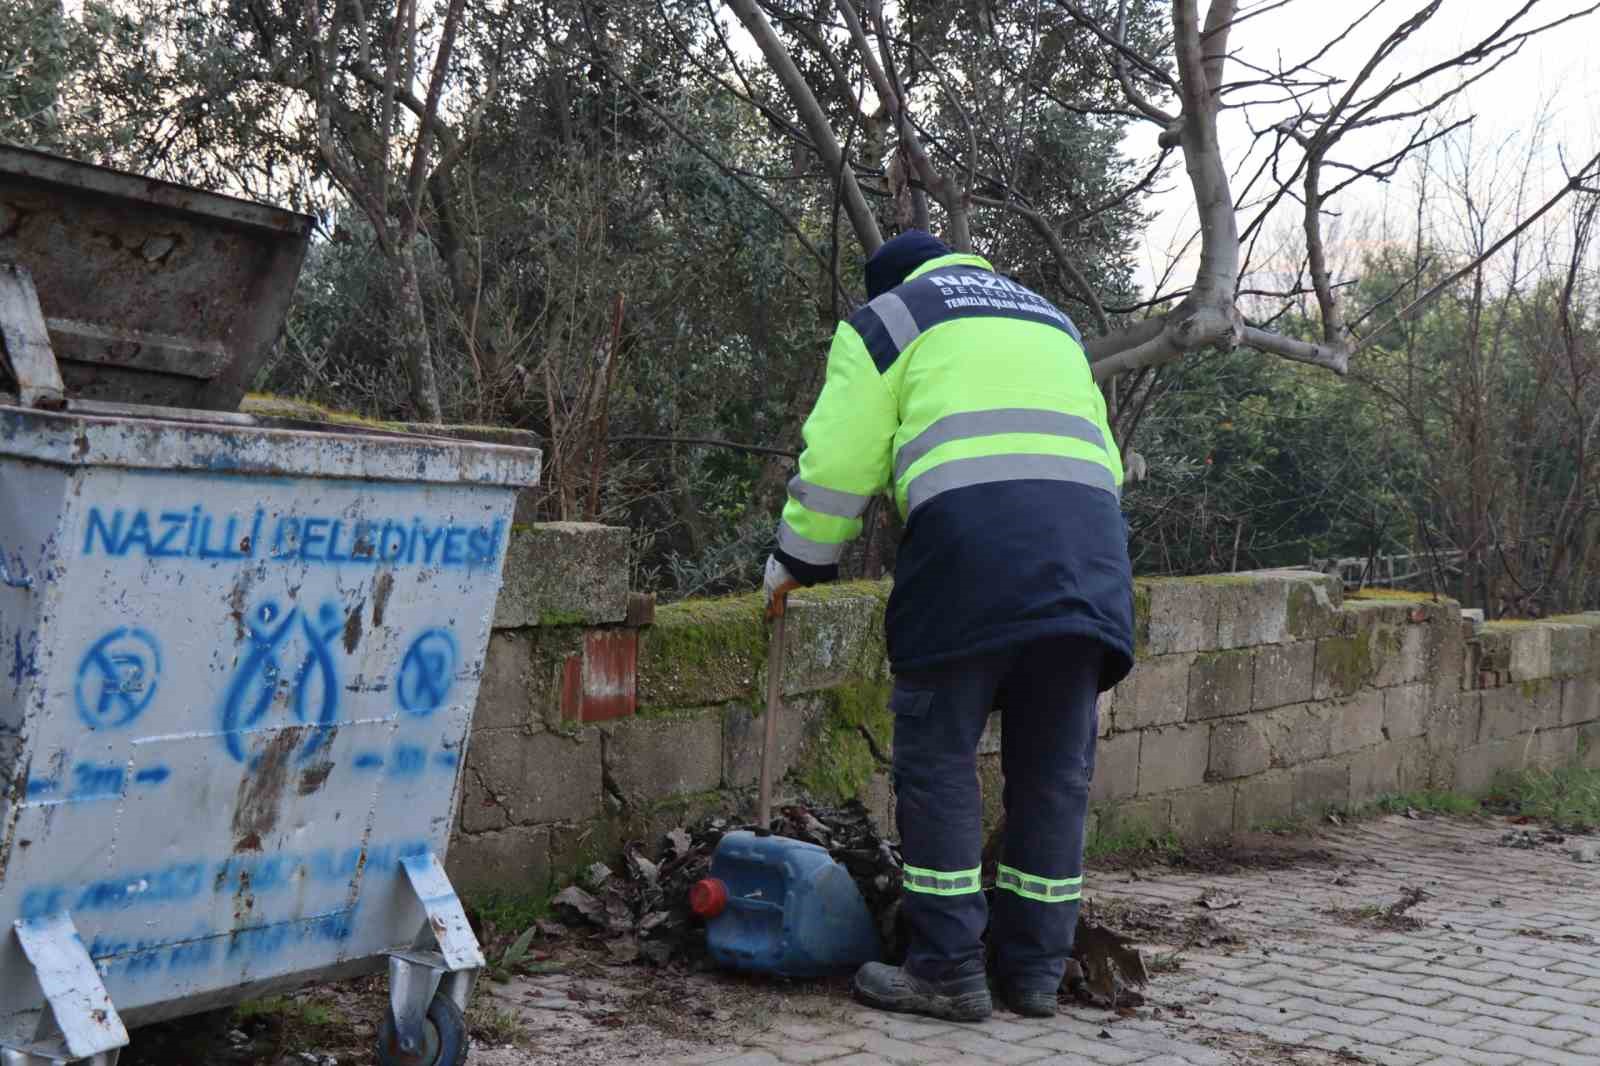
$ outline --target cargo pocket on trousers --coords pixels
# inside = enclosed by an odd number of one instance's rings
[[[908,687],[896,682],[892,690],[888,707],[897,720],[904,719],[911,721],[925,718],[932,703],[935,693],[933,689]]]
[[[894,718],[893,746],[890,755],[893,782],[897,793],[904,794],[908,786],[904,776],[909,771],[914,778],[928,766],[928,753],[924,750],[931,742],[926,724],[935,693],[932,688],[914,688],[897,681],[892,688],[889,700],[889,709]]]

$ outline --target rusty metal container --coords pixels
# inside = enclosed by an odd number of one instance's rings
[[[393,987],[378,1060],[445,1066],[466,1053],[458,1022],[482,955],[442,868],[517,489],[538,481],[538,451],[440,438],[283,428],[263,419],[171,409],[164,405],[230,407],[279,326],[304,248],[305,219],[192,191],[41,158],[0,149],[0,257],[19,259],[0,328],[19,396],[0,405],[0,930],[0,1063],[114,1062],[128,1027],[388,965]],[[60,353],[64,396],[51,397],[46,363]],[[27,272],[38,282],[37,313],[29,315]],[[217,283],[205,284],[207,258],[220,261]]]
[[[16,147],[0,146],[0,259],[31,270],[53,350],[67,391],[81,399],[222,411],[234,411],[280,332],[307,246],[312,220],[307,216],[167,182],[122,173]]]

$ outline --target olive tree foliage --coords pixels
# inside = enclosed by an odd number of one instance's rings
[[[51,150],[102,154],[115,143],[127,141],[131,133],[116,123],[104,103],[87,90],[116,57],[140,46],[138,25],[109,3],[87,0],[71,15],[61,0],[0,0],[0,140]]]
[[[62,84],[74,70],[77,51],[71,30],[74,24],[64,17],[59,0],[0,0],[0,140],[46,144],[54,142],[58,102]]]
[[[1085,344],[1096,378],[1104,383],[1124,442],[1142,414],[1153,370],[1199,352],[1247,347],[1342,373],[1369,338],[1346,321],[1323,230],[1340,194],[1361,182],[1389,179],[1406,159],[1455,127],[1428,120],[1537,36],[1570,28],[1600,6],[1517,0],[1490,31],[1441,59],[1410,68],[1395,58],[1403,44],[1446,11],[1445,0],[1371,0],[1345,9],[1316,4],[1313,24],[1331,28],[1282,45],[1283,57],[1237,55],[1229,40],[1239,22],[1294,0],[1242,5],[1236,0],[1175,0],[1169,5],[1137,0],[1024,0],[1019,4],[908,4],[888,9],[881,0],[727,0],[784,93],[755,102],[767,112],[796,116],[787,131],[836,175],[842,206],[862,246],[869,252],[883,240],[884,221],[871,202],[875,177],[884,174],[897,207],[894,225],[919,224],[933,217],[958,250],[987,247],[997,214],[1021,219],[1051,256],[1050,270],[1086,313],[1093,334]],[[1192,278],[1123,315],[1086,274],[1069,238],[1148,188],[1165,152],[1179,154],[1198,220],[1198,259]],[[1060,113],[1131,120],[1147,127],[1157,164],[1120,190],[1040,189],[1028,164]],[[1318,314],[1302,336],[1267,328],[1276,315],[1248,316],[1240,307],[1240,287],[1265,224],[1283,204],[1300,213],[1305,259],[1298,284],[1282,298],[1314,294]],[[1230,174],[1217,118],[1225,109],[1243,109],[1265,152],[1254,172]],[[1374,26],[1383,28],[1369,57],[1346,79],[1319,73],[1319,62],[1338,42]],[[1359,134],[1388,129],[1404,131],[1392,152],[1374,160],[1351,146]],[[1565,195],[1600,170],[1599,157],[1573,169]],[[840,97],[866,102],[841,108]]]

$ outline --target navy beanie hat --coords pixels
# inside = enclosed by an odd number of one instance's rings
[[[951,248],[924,230],[909,230],[886,242],[868,258],[865,267],[865,280],[868,300],[874,299],[902,283],[915,269],[928,261],[951,253]]]

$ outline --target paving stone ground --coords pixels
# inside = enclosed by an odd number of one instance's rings
[[[659,1063],[728,1066],[970,1064],[1201,1066],[1265,1063],[1425,1066],[1600,1063],[1600,866],[1581,864],[1553,843],[1525,850],[1500,845],[1506,822],[1390,817],[1337,829],[1318,842],[1336,861],[1219,876],[1156,871],[1091,876],[1090,897],[1212,916],[1242,937],[1240,946],[1185,949],[1177,971],[1160,974],[1148,989],[1148,1005],[1130,1019],[1095,1010],[1071,1010],[1044,1022],[999,1012],[986,1024],[954,1025],[872,1012],[837,1000],[826,1010],[813,1009],[794,994],[732,1022],[719,1042],[695,1047],[673,1042],[635,1051],[620,1043],[594,1062],[644,1057]],[[1372,925],[1371,914],[1415,887],[1427,895],[1406,913],[1421,921],[1415,929]],[[1195,901],[1202,896],[1238,905],[1203,913]],[[704,1001],[717,1002],[716,978],[705,978]],[[1147,958],[1171,948],[1149,944]],[[509,1056],[494,1063],[536,1062]]]

